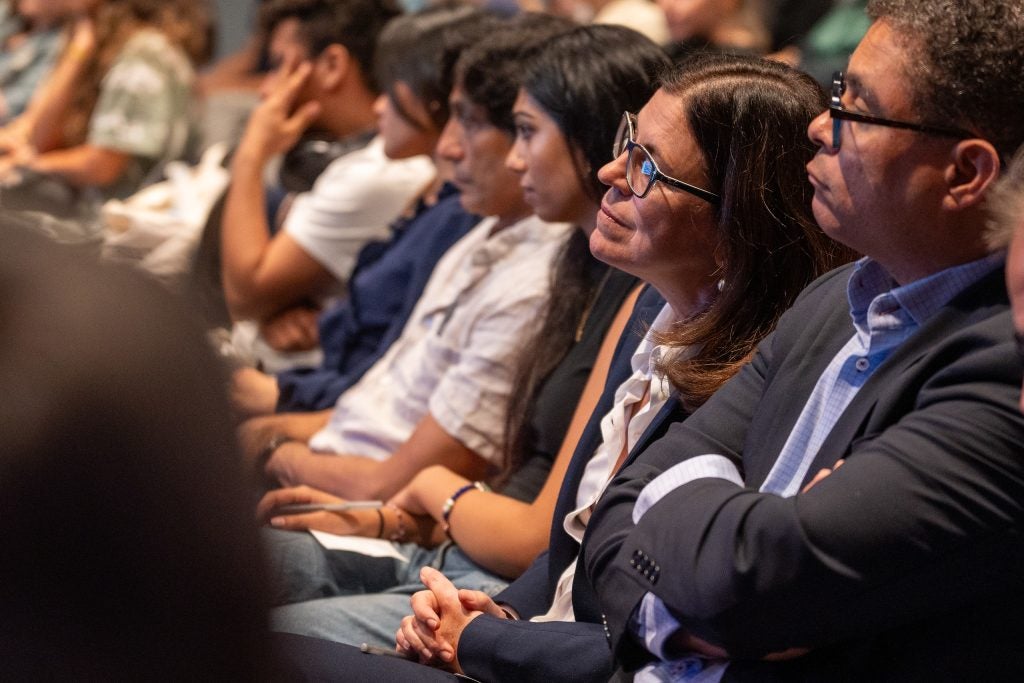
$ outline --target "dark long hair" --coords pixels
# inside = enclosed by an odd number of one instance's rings
[[[532,54],[525,66],[522,89],[553,119],[566,140],[569,150],[582,153],[587,168],[576,168],[581,188],[596,202],[603,195],[596,171],[612,159],[612,143],[623,112],[638,110],[656,90],[657,78],[669,62],[660,47],[635,31],[619,26],[596,25],[579,27],[551,38],[538,53]],[[576,332],[595,298],[608,267],[598,263],[590,253],[588,237],[580,230],[575,230],[563,248],[552,276],[551,295],[540,328],[520,355],[506,419],[506,472],[515,469],[526,455],[534,402],[543,383],[575,343]]]
[[[810,206],[813,192],[804,168],[816,150],[805,134],[809,122],[827,107],[821,88],[807,75],[780,64],[755,57],[702,53],[682,62],[663,78],[662,89],[683,101],[689,127],[701,151],[711,189],[720,195],[721,203],[714,207],[723,287],[711,307],[694,318],[680,323],[658,340],[672,346],[698,348],[696,354],[681,361],[667,361],[661,369],[681,394],[683,404],[692,409],[704,402],[721,384],[734,375],[800,292],[812,279],[851,258],[850,252],[824,235],[815,223]]]
[[[418,13],[402,15],[390,21],[381,33],[376,64],[376,81],[390,99],[397,112],[411,124],[418,126],[401,108],[400,101],[394,94],[394,86],[399,80],[407,85],[418,100],[423,103],[435,127],[440,132],[449,118],[448,98],[453,84],[455,63],[462,51],[499,26],[499,20],[492,14],[463,5],[453,6],[435,6]]]

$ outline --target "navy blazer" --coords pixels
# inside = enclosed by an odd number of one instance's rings
[[[555,508],[548,551],[539,556],[527,571],[496,597],[497,601],[515,609],[523,620],[513,621],[481,616],[473,620],[462,633],[459,645],[459,660],[466,674],[483,681],[565,680],[582,681],[604,681],[612,674],[613,664],[607,638],[593,591],[583,572],[578,572],[573,588],[573,604],[576,622],[534,623],[526,620],[549,610],[560,574],[576,559],[580,545],[563,530],[564,517],[576,507],[577,489],[587,464],[601,442],[600,421],[613,406],[616,389],[632,374],[631,358],[647,329],[664,305],[664,299],[649,286],[640,296],[616,349],[602,395],[582,435],[566,472]],[[674,397],[661,410],[638,441],[635,451],[662,435],[670,423],[682,419],[684,413]]]
[[[630,668],[646,656],[625,633],[627,621],[647,591],[659,596],[688,631],[725,648],[739,663],[730,666],[725,680],[1003,680],[1024,675],[1024,660],[1014,624],[1020,619],[1024,562],[1024,419],[1018,409],[1022,371],[1015,352],[1002,268],[955,297],[898,347],[864,384],[817,453],[804,482],[842,458],[846,464],[806,493],[789,499],[758,492],[824,368],[853,334],[846,294],[849,266],[813,282],[760,347],[753,361],[683,424],[677,424],[618,474],[596,510],[583,543],[582,559],[608,619],[617,656]],[[746,489],[721,479],[700,479],[677,488],[651,507],[635,527],[631,518],[634,502],[645,484],[680,461],[711,452],[732,458],[745,479]],[[811,654],[788,663],[762,664],[760,657],[791,648],[811,648]]]

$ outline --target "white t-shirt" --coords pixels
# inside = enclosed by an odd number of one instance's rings
[[[342,282],[346,282],[354,266],[358,253],[368,241],[387,238],[390,224],[433,177],[435,170],[431,160],[423,155],[401,160],[390,160],[384,154],[383,140],[378,136],[364,147],[342,156],[331,163],[316,180],[311,190],[296,197],[285,220],[284,229],[307,253]]]
[[[416,425],[428,412],[448,434],[485,459],[497,463],[502,450],[505,416],[515,361],[524,341],[535,329],[550,292],[553,262],[572,228],[565,224],[548,224],[533,215],[493,235],[494,218],[485,219],[450,249],[438,264],[401,336],[361,380],[338,399],[327,426],[311,438],[310,447],[316,451],[386,459],[411,435]]]

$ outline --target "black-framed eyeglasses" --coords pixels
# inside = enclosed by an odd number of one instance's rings
[[[843,107],[841,99],[846,89],[845,74],[841,71],[833,72],[831,99],[829,110],[832,123],[832,145],[833,151],[839,151],[841,143],[842,120],[845,120],[910,130],[933,135],[962,139],[977,137],[972,133],[961,129],[940,127],[917,123],[883,118],[849,111]]]
[[[636,114],[624,112],[613,146],[613,158],[617,159],[622,153],[627,153],[626,174],[627,185],[634,196],[642,199],[648,195],[656,182],[661,181],[672,187],[689,193],[713,204],[718,204],[720,200],[719,195],[666,175],[660,170],[648,151],[643,145],[635,141],[637,126]]]

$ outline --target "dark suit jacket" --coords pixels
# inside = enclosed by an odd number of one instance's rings
[[[683,424],[677,424],[618,475],[595,512],[583,544],[583,562],[606,612],[617,654],[628,665],[637,665],[640,651],[624,633],[627,621],[648,590],[660,597],[689,631],[721,646],[744,663],[730,668],[727,678],[835,680],[998,678],[1022,670],[1013,622],[1020,618],[1022,553],[1020,533],[1024,519],[1024,421],[1017,407],[1022,372],[1015,354],[1002,268],[960,294],[893,352],[862,387],[816,455],[807,477],[844,459],[846,464],[805,494],[786,499],[756,492],[778,455],[820,374],[853,333],[846,297],[849,266],[827,275],[812,284],[761,346],[754,360]],[[699,479],[676,489],[651,507],[635,527],[630,516],[638,493],[649,481],[680,461],[710,452],[725,455],[737,463],[749,489],[718,479]],[[813,654],[789,664],[761,665],[757,658],[792,647],[813,647]]]
[[[616,350],[603,393],[581,437],[565,475],[554,514],[549,547],[522,576],[496,597],[497,601],[514,608],[523,620],[511,621],[482,616],[472,621],[462,634],[459,646],[459,661],[466,673],[482,681],[567,680],[579,681],[606,680],[612,672],[611,652],[592,588],[580,571],[573,589],[574,622],[531,623],[528,618],[546,612],[550,606],[559,577],[576,558],[579,546],[563,529],[564,516],[576,507],[577,489],[587,463],[601,442],[600,421],[613,405],[616,388],[632,374],[630,359],[647,328],[665,303],[655,290],[648,288],[640,296]],[[673,399],[664,406],[638,441],[638,449],[663,434],[669,423],[683,418],[679,404]]]

